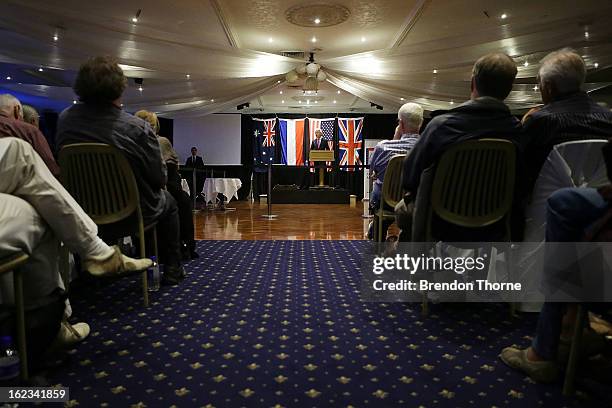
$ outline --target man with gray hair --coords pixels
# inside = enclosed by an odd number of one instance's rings
[[[420,128],[423,122],[423,110],[421,106],[415,103],[406,103],[398,110],[398,125],[392,140],[385,140],[378,143],[370,159],[370,177],[374,179],[373,186],[370,196],[370,209],[377,209],[379,206],[380,198],[385,171],[390,160],[394,155],[402,154],[406,154],[411,150],[418,140]]]
[[[570,141],[588,139],[606,139],[612,136],[612,111],[600,106],[585,92],[581,89],[585,81],[586,69],[583,59],[569,48],[550,53],[542,59],[539,71],[538,80],[544,106],[536,112],[532,113],[525,121],[524,125],[525,137],[525,151],[526,169],[529,183],[526,189],[530,192],[543,164],[554,145]]]
[[[24,122],[23,109],[19,100],[12,95],[8,94],[0,94],[0,138],[5,137],[15,137],[23,140],[29,143],[40,156],[53,175],[57,177],[60,171],[58,166],[53,156],[47,140],[37,127],[31,126],[33,125]]]
[[[33,107],[29,105],[22,105],[23,117],[24,122],[28,123],[37,128],[39,128],[39,115],[36,109]]]

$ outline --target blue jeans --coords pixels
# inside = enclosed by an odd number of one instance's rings
[[[369,208],[373,210],[373,211],[377,211],[379,209],[382,190],[382,184],[380,184],[376,182],[374,182],[372,187],[372,191],[370,193],[370,197]]]
[[[557,191],[550,196],[547,201],[546,242],[576,242],[581,241],[586,229],[598,219],[603,216],[610,206],[594,188],[566,188]],[[556,357],[562,325],[562,319],[566,309],[566,304],[546,302],[543,306],[538,319],[536,334],[532,342],[532,347],[538,356],[546,360],[554,360]],[[546,260],[556,257],[554,253],[546,254]]]

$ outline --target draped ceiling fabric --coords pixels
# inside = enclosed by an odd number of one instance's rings
[[[184,27],[159,23],[137,26],[125,18],[120,20],[108,11],[118,7],[137,10],[141,3],[112,0],[101,2],[69,0],[62,1],[4,0],[0,17],[0,70],[28,70],[34,77],[39,66],[46,68],[33,83],[16,83],[0,78],[0,89],[71,103],[75,96],[71,88],[79,64],[92,55],[112,55],[118,58],[128,77],[145,79],[141,93],[132,82],[122,101],[132,110],[147,108],[172,117],[205,115],[209,113],[235,111],[235,105],[255,100],[285,81],[285,74],[305,61],[269,53],[229,45],[227,33],[210,27],[219,25],[218,16],[212,12],[215,4],[223,4],[223,0],[167,2],[152,0],[141,6],[154,7],[161,22],[164,7],[180,8],[183,14],[203,13],[201,24]],[[316,54],[317,61],[326,73],[328,83],[363,100],[384,106],[385,111],[392,111],[408,100],[420,103],[426,110],[447,109],[468,99],[471,67],[477,58],[488,52],[503,51],[515,58],[519,68],[517,83],[506,102],[512,109],[525,109],[541,102],[539,92],[533,89],[539,61],[547,53],[562,46],[572,47],[582,54],[591,72],[596,60],[600,70],[612,67],[611,2],[585,1],[578,6],[574,1],[519,1],[513,6],[527,9],[534,7],[534,15],[506,25],[481,25],[457,21],[435,30],[439,17],[471,2],[422,0],[415,2],[417,8],[401,37],[385,48],[348,55]],[[591,91],[608,87],[610,82],[599,80],[585,85],[586,90]],[[549,7],[552,16],[542,23],[538,15]],[[52,36],[54,30],[60,34],[60,41],[54,43]],[[504,2],[478,0],[475,4]],[[483,12],[474,6],[474,14]],[[207,35],[194,36],[203,30]],[[585,29],[591,34],[585,39]]]

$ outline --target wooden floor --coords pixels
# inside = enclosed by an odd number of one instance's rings
[[[369,220],[362,218],[363,210],[362,204],[358,202],[357,208],[352,208],[348,205],[324,204],[317,205],[295,204],[274,205],[272,213],[279,216],[271,221],[260,216],[267,213],[267,207],[258,203],[250,203],[246,201],[232,201],[228,207],[236,208],[236,211],[223,212],[208,210],[203,210],[194,214],[196,231],[195,235],[198,240],[343,240],[357,240],[364,239],[364,232],[367,227]]]

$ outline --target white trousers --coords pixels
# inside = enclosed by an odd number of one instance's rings
[[[97,226],[50,172],[40,157],[27,142],[14,138],[0,138],[0,257],[5,257],[17,250],[22,250],[31,256],[30,260],[23,270],[24,276],[24,294],[28,308],[44,302],[45,297],[62,285],[58,267],[58,255],[59,241],[63,242],[71,252],[77,253],[84,259],[95,257],[105,257],[111,255],[113,250],[97,236]],[[0,282],[0,294],[2,303],[12,304],[12,277],[4,276]]]

